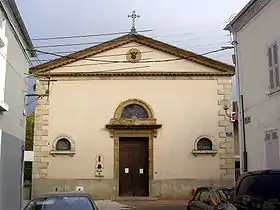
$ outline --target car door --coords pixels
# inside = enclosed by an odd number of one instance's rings
[[[203,188],[198,188],[196,191],[196,193],[192,200],[190,202],[188,208],[188,210],[200,210],[205,209],[209,210],[212,209],[210,205],[209,192],[210,189],[205,187],[201,187]]]
[[[199,197],[198,208],[198,209],[203,210],[211,210],[213,209],[211,205],[210,196],[209,198],[210,189],[207,188],[207,189],[202,190]]]
[[[202,189],[203,188],[197,188],[194,196],[189,202],[188,207],[187,209],[190,210],[197,210],[201,209],[199,207],[199,201],[200,203],[199,199]]]

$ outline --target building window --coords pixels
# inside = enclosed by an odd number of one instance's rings
[[[149,117],[148,113],[146,109],[140,105],[136,104],[131,104],[127,106],[123,109],[123,110],[121,114],[120,118],[125,119],[137,118],[148,119]]]
[[[279,168],[280,166],[280,160],[279,156],[280,156],[279,146],[279,142],[278,129],[273,129],[266,131],[264,135],[265,145],[265,154],[266,164],[266,168],[269,169]]]
[[[61,138],[63,139],[59,139],[56,144],[56,151],[70,151],[71,149],[71,144],[69,140],[65,138]]]
[[[269,77],[270,91],[275,91],[280,89],[280,82],[279,67],[278,62],[279,64],[278,53],[278,44],[276,43],[274,44],[268,48],[268,57],[269,73]]]
[[[211,140],[207,139],[208,138],[203,138],[199,140],[197,144],[197,150],[212,150],[213,145],[212,144]]]

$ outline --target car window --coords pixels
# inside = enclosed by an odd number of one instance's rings
[[[26,210],[76,210],[82,210],[80,209],[87,210],[95,210],[94,206],[93,205],[88,197],[78,196],[53,196],[55,197],[42,198],[36,199],[30,202],[25,209]]]
[[[199,200],[204,203],[206,204],[210,204],[209,191],[208,189],[204,189],[203,191],[202,189]]]
[[[198,189],[195,194],[193,198],[193,200],[199,200],[200,195],[201,193],[201,189]]]
[[[236,193],[237,197],[240,197],[246,195],[255,197],[270,198],[276,198],[280,199],[280,190],[279,192],[280,186],[280,175],[272,174],[268,174],[270,175],[252,175],[245,177],[241,180],[240,181],[240,185],[238,188]]]

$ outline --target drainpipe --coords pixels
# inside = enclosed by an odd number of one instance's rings
[[[241,161],[242,163],[243,172],[247,172],[248,170],[248,163],[247,150],[245,134],[245,125],[244,120],[245,122],[244,111],[244,103],[243,99],[242,88],[240,80],[240,70],[239,61],[238,44],[236,34],[233,29],[231,25],[230,28],[231,33],[232,31],[233,36],[233,40],[232,44],[234,45],[235,63],[236,75],[237,84],[238,102],[238,106],[239,134],[239,139],[242,140],[242,159],[244,161]]]

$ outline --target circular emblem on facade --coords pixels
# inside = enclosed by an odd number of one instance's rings
[[[136,48],[132,48],[127,52],[126,57],[129,62],[131,62],[135,63],[140,61],[142,56],[140,50]]]

